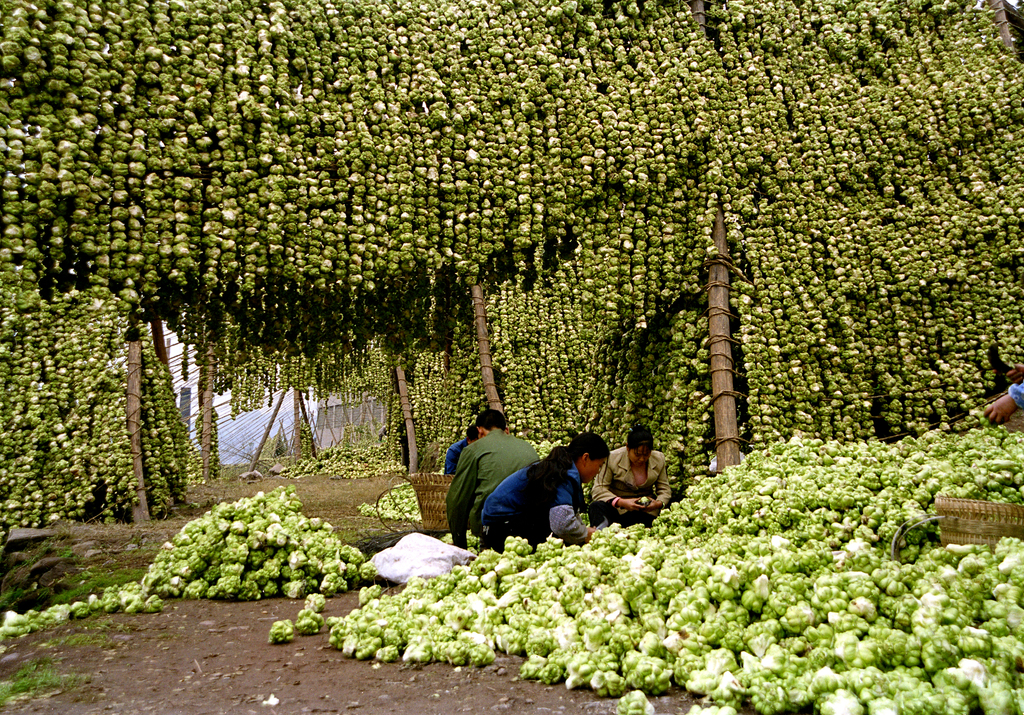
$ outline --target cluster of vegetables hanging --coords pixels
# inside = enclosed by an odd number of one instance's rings
[[[401,593],[387,596],[364,588],[360,608],[332,623],[330,643],[352,658],[483,665],[494,660],[496,650],[526,657],[519,676],[615,696],[634,688],[658,696],[675,684],[723,706],[751,705],[760,713],[782,713],[813,705],[821,712],[912,712],[919,713],[1018,712],[1022,682],[1018,664],[1024,653],[1024,594],[1018,582],[1024,568],[1024,543],[1004,538],[992,552],[985,545],[939,547],[935,524],[909,531],[898,559],[890,558],[890,542],[901,523],[933,512],[936,493],[1022,503],[1024,437],[995,428],[957,436],[935,432],[891,446],[876,442],[837,443],[793,438],[693,487],[658,519],[652,529],[609,527],[581,548],[550,540],[532,552],[524,540],[509,538],[504,555],[486,550],[471,564],[432,580],[413,579]]]
[[[731,2],[720,23],[723,63],[728,81],[722,99],[741,110],[722,115],[718,136],[722,159],[719,182],[732,247],[741,248],[752,281],[738,308],[749,398],[750,439],[761,444],[798,431],[843,439],[910,432],[948,425],[977,404],[985,389],[983,348],[994,342],[1018,343],[1022,327],[1021,237],[1024,212],[1020,174],[1009,168],[1024,159],[1019,126],[1024,117],[1024,70],[1004,47],[986,10],[955,3]]]
[[[550,309],[565,285],[598,347],[583,410],[590,428],[616,435],[639,420],[664,437],[678,477],[696,475],[710,436],[701,297],[715,213],[723,209],[734,262],[749,278],[737,303],[747,438],[757,445],[799,432],[849,439],[947,426],[992,389],[981,373],[981,347],[1024,330],[1020,242],[1024,195],[1017,166],[1024,150],[1021,67],[1001,44],[984,9],[933,0],[910,3],[785,0],[709,6],[703,28],[683,2],[612,2],[350,3],[181,0],[125,4],[105,1],[12,9],[0,36],[0,153],[4,162],[0,265],[13,309],[30,312],[76,287],[105,286],[137,315],[166,317],[191,345],[216,344],[221,387],[238,382],[238,409],[262,403],[277,385],[335,388],[351,355],[372,346],[436,374],[441,335],[458,344],[464,286],[482,281],[498,296],[506,279],[551,290],[534,300],[539,320],[567,320]],[[556,440],[578,399],[564,375],[578,376],[574,340],[552,340],[547,364],[571,367],[544,395],[526,386],[531,358],[510,348],[508,326],[498,342],[512,417]],[[428,375],[418,400],[451,410],[419,410],[426,437],[443,445],[479,406],[472,379],[440,391]],[[473,377],[471,353],[450,350],[450,375]],[[399,445],[398,408],[391,402],[389,446]]]
[[[124,338],[127,323],[108,294],[76,292],[57,295],[34,310],[19,313],[12,306],[6,289],[0,316],[0,398],[0,534],[14,527],[40,527],[59,519],[126,518],[137,499],[126,421],[125,367],[126,353]],[[166,514],[174,502],[184,498],[187,478],[197,458],[176,408],[169,374],[148,344],[143,352],[141,432],[148,505],[154,515]]]

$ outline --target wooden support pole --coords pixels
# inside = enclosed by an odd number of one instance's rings
[[[150,521],[143,467],[143,458],[141,434],[141,393],[142,347],[141,340],[131,340],[128,344],[127,377],[127,407],[126,411],[127,425],[130,441],[134,474],[137,486],[137,502],[133,508],[133,521],[138,522]]]
[[[712,381],[712,401],[714,412],[718,471],[740,463],[739,439],[736,403],[733,388],[733,363],[731,345],[729,271],[726,264],[729,260],[729,249],[726,237],[723,210],[719,209],[716,216],[713,232],[713,238],[719,257],[710,262],[709,279],[709,301],[710,365]]]
[[[993,12],[994,16],[994,20],[999,32],[1001,38],[1004,44],[1011,52],[1015,52],[1015,47],[1013,37],[1010,31],[1009,23],[1006,10],[1006,6],[1003,0],[989,0],[989,5]]]
[[[169,368],[169,360],[166,343],[163,336],[163,330],[162,321],[158,320],[154,320],[150,322],[151,331],[153,338],[154,346],[157,357],[163,364]]]
[[[300,397],[297,389],[293,388],[293,451],[294,457],[298,460],[302,460],[301,425],[302,423],[301,418]]]
[[[202,432],[201,447],[202,469],[202,480],[205,484],[210,478],[212,450],[213,408],[213,383],[215,375],[215,360],[212,346],[207,346],[207,360],[203,363],[200,381],[203,385],[201,397],[202,403]]]
[[[404,370],[400,366],[395,368],[396,377],[401,407],[405,425],[408,445],[409,457],[409,470],[411,474],[417,472],[418,468],[418,459],[414,426],[413,417]]]
[[[480,362],[484,392],[489,408],[504,411],[497,390],[492,365],[487,326],[486,307],[482,289],[479,284],[475,284],[470,288],[474,306],[475,324],[480,358]]]
[[[702,31],[706,33],[707,32],[706,21],[705,6],[703,0],[690,0],[691,13],[697,21]]]
[[[296,392],[299,397],[299,403],[302,415],[303,422],[308,425],[310,429],[311,439],[310,445],[311,457],[315,459],[317,456],[317,452],[316,437],[313,424],[310,421],[305,403],[305,401],[300,393]]]
[[[255,470],[260,455],[268,439],[273,427],[274,422],[281,407],[286,393],[283,389],[281,394],[274,407],[272,413],[259,443],[251,459],[249,467],[249,471]]]

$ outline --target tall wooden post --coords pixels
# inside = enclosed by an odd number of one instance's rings
[[[143,467],[143,457],[141,435],[141,390],[142,348],[141,341],[136,339],[128,342],[127,375],[127,405],[126,414],[134,474],[137,486],[137,502],[133,508],[133,521],[138,522],[150,521]]]
[[[706,19],[705,8],[703,0],[690,0],[691,13],[697,21],[702,31],[706,32]]]
[[[293,387],[293,454],[297,460],[302,460],[301,428],[302,423],[301,418],[300,398],[298,390]]]
[[[249,467],[249,471],[255,470],[260,455],[268,439],[275,420],[285,397],[286,391],[282,390],[281,394],[274,407],[272,413],[259,443],[252,457]]]
[[[418,469],[418,459],[414,426],[413,417],[404,370],[400,366],[396,366],[395,371],[401,407],[405,424],[409,454],[409,469],[410,473],[416,473]]]
[[[304,400],[301,394],[295,393],[299,395],[299,403],[302,415],[303,422],[308,425],[310,429],[311,439],[310,446],[311,456],[315,459],[317,455],[316,437],[314,427],[310,420]]]
[[[204,483],[209,481],[211,468],[212,436],[213,420],[212,416],[213,406],[213,383],[215,375],[215,360],[212,345],[207,347],[207,358],[203,366],[201,381],[203,385],[201,398],[202,402],[202,434],[201,447],[202,469],[202,479]]]
[[[1003,0],[988,0],[990,7],[994,14],[994,19],[1004,44],[1011,52],[1015,52],[1014,40],[1009,28],[1009,24],[1005,7]]]
[[[710,261],[709,280],[709,305],[710,365],[712,381],[712,401],[714,412],[718,471],[740,463],[739,440],[736,403],[733,388],[733,363],[731,345],[729,286],[729,272],[726,264],[729,260],[729,252],[724,223],[724,215],[721,207],[717,212],[713,232],[713,238],[718,254],[717,259]]]
[[[164,365],[169,367],[169,360],[167,346],[163,336],[163,332],[162,321],[158,320],[153,320],[150,324],[155,350],[157,357]]]
[[[474,306],[475,323],[484,392],[490,409],[503,410],[494,379],[487,326],[486,308],[482,289],[479,284],[475,284],[470,288]]]

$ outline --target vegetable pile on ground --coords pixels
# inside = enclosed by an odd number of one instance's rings
[[[58,624],[72,618],[84,618],[96,611],[133,613],[161,611],[165,597],[253,600],[279,595],[297,599],[306,596],[306,605],[296,625],[300,633],[310,632],[327,597],[350,590],[376,577],[376,570],[361,551],[335,537],[331,525],[318,518],[305,518],[293,485],[228,504],[219,504],[203,516],[191,521],[164,546],[140,582],[105,589],[102,595],[92,594],[87,600],[19,614],[9,610],[0,626],[0,639],[19,636]]]
[[[992,427],[960,436],[937,433],[891,445],[874,442],[848,445],[796,439],[753,456],[742,465],[695,486],[648,529],[612,527],[597,533],[589,545],[569,548],[550,540],[531,553],[527,543],[511,538],[503,555],[486,550],[470,565],[429,581],[414,579],[396,596],[380,596],[378,589],[361,591],[361,608],[332,623],[330,644],[355,658],[482,665],[492,661],[497,650],[526,657],[519,675],[617,697],[630,688],[657,695],[677,684],[722,706],[750,704],[760,713],[787,712],[814,705],[820,712],[985,713],[1019,713],[1024,657],[1024,588],[1024,543],[1006,538],[992,551],[983,546],[939,546],[935,526],[911,530],[900,562],[889,558],[889,541],[900,524],[932,510],[936,493],[1021,503],[1023,436]]]
[[[375,576],[373,566],[358,549],[344,543],[334,534],[331,525],[319,519],[304,517],[294,487],[288,486],[229,504],[219,504],[202,517],[188,523],[160,552],[142,581],[144,593],[168,597],[256,600],[281,594],[291,598],[301,598],[313,592],[329,596],[346,591]]]
[[[384,445],[367,446],[342,444],[322,450],[318,453],[317,457],[304,460],[285,470],[283,476],[295,478],[325,474],[338,478],[353,479],[379,476],[395,472],[401,473],[407,471],[400,462],[395,462]]]
[[[71,619],[86,618],[96,612],[112,613],[122,611],[126,613],[159,612],[163,607],[163,600],[155,594],[145,594],[140,583],[132,583],[119,587],[112,586],[104,589],[102,595],[92,594],[84,601],[76,601],[70,604],[57,604],[41,611],[31,610],[21,614],[11,611],[7,611],[0,626],[0,640],[16,637],[58,625]]]
[[[379,497],[375,504],[364,503],[358,506],[358,512],[364,516],[377,517],[386,521],[421,521],[421,516],[418,503],[413,486],[409,483],[403,483],[389,489]]]

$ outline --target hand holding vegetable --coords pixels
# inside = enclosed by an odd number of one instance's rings
[[[1006,373],[1007,378],[1014,383],[1020,384],[1024,378],[1024,364],[1016,364],[1013,368]]]
[[[1011,395],[1007,394],[1000,397],[986,408],[984,414],[993,424],[1003,424],[1010,418],[1017,409],[1017,406]],[[1014,368],[1014,373],[1017,369],[1018,368]]]

